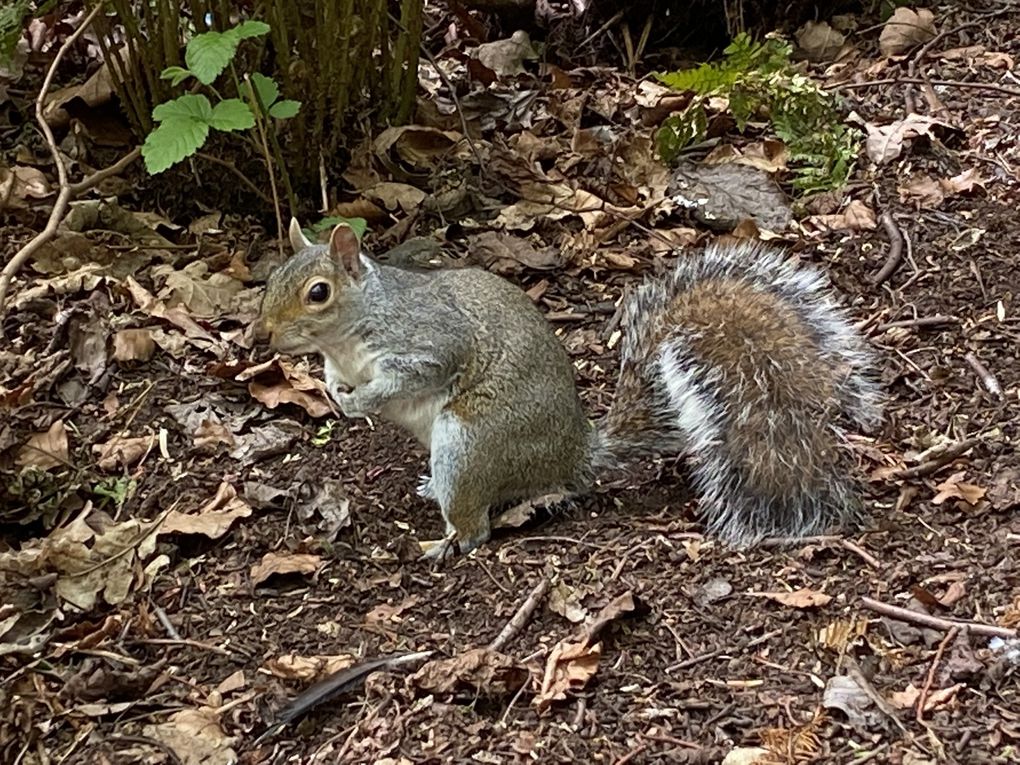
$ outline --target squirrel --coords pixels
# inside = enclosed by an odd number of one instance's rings
[[[414,270],[381,264],[362,251],[358,237],[346,223],[334,227],[327,245],[311,243],[292,219],[288,235],[295,254],[269,275],[260,312],[261,333],[278,352],[322,355],[327,390],[347,418],[378,415],[407,429],[429,450],[430,477],[424,478],[418,493],[439,503],[446,525],[447,539],[421,543],[427,557],[445,557],[455,544],[463,554],[490,540],[490,509],[555,493],[577,496],[590,490],[601,471],[621,467],[639,456],[673,453],[686,456],[707,530],[736,545],[749,546],[769,535],[799,538],[856,520],[861,505],[851,478],[843,439],[845,419],[869,430],[882,420],[882,395],[872,376],[873,357],[820,271],[795,264],[782,250],[759,243],[712,244],[699,254],[680,258],[666,278],[647,279],[622,305],[624,333],[616,394],[607,414],[593,425],[583,411],[568,354],[541,312],[521,289],[499,276],[477,268]]]

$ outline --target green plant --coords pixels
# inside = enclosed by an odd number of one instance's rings
[[[10,64],[18,42],[22,35],[25,18],[30,14],[30,10],[28,0],[13,0],[15,1],[0,7],[0,66],[6,66]]]
[[[301,105],[297,100],[279,100],[279,86],[270,78],[256,72],[244,84],[238,81],[232,65],[239,45],[243,40],[266,35],[270,30],[268,25],[259,21],[248,20],[224,32],[209,31],[193,36],[186,46],[185,67],[169,66],[159,76],[176,87],[192,77],[210,89],[217,100],[214,105],[204,93],[188,93],[158,105],[152,111],[153,121],[159,124],[147,135],[142,148],[142,154],[148,173],[157,174],[192,155],[204,145],[211,129],[222,131],[248,130],[258,126],[263,132],[268,118],[287,119],[297,114]],[[237,90],[244,98],[222,98],[212,85],[229,65],[232,71]]]
[[[306,236],[313,241],[317,239],[319,234],[325,231],[330,230],[339,224],[344,223],[351,227],[359,240],[363,239],[364,234],[367,229],[367,221],[363,218],[345,218],[337,216],[328,216],[318,222],[311,225],[305,232]]]
[[[314,446],[319,447],[325,446],[331,440],[334,429],[337,425],[337,421],[333,419],[329,419],[326,423],[318,428],[314,436],[312,437],[311,442]]]
[[[861,133],[844,123],[836,97],[795,69],[790,60],[791,46],[778,37],[769,37],[758,43],[742,32],[725,50],[723,60],[688,70],[655,75],[665,85],[681,91],[693,91],[695,96],[684,111],[665,120],[656,137],[660,155],[668,162],[674,162],[684,149],[706,139],[709,120],[709,98],[724,97],[738,129],[743,132],[752,120],[765,120],[787,148],[790,155],[791,185],[804,193],[838,188],[847,182],[858,153]]]
[[[125,477],[117,478],[104,478],[92,487],[92,493],[98,497],[110,500],[117,509],[121,508],[127,500],[133,496],[137,487],[137,481]]]

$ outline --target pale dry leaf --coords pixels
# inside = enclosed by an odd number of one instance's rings
[[[129,467],[133,465],[154,446],[156,438],[155,433],[146,436],[134,437],[126,437],[116,436],[107,442],[93,445],[91,448],[99,468],[106,471],[111,471],[118,467]]]
[[[69,462],[69,448],[68,435],[63,420],[56,420],[46,432],[33,434],[21,448],[18,452],[14,462],[20,467],[31,467],[46,471],[51,468],[67,466]]]
[[[982,177],[976,168],[971,168],[951,178],[945,179],[941,179],[937,182],[946,193],[955,194],[963,194],[971,192],[977,188],[984,189],[987,181]]]
[[[227,677],[216,686],[216,690],[223,695],[239,690],[243,690],[247,685],[244,669],[239,669]]]
[[[937,181],[929,176],[921,174],[916,176],[897,188],[900,200],[904,202],[915,202],[921,208],[934,209],[940,206],[944,200],[945,195],[941,181]]]
[[[187,309],[189,315],[201,318],[214,318],[230,313],[233,308],[236,297],[244,288],[243,283],[225,272],[210,273],[208,264],[203,261],[194,261],[179,270],[170,265],[160,265],[151,269],[152,275],[165,279],[165,285],[156,297],[166,300],[168,306],[180,305]]]
[[[265,554],[259,563],[252,567],[250,574],[254,587],[266,580],[271,576],[296,573],[303,574],[312,574],[318,569],[322,562],[321,556],[310,554],[302,554],[270,552]]]
[[[425,692],[446,694],[460,691],[490,698],[496,698],[513,694],[529,680],[528,670],[510,656],[485,648],[473,648],[451,658],[430,661],[417,670],[410,680],[411,684]]]
[[[182,765],[234,765],[237,761],[237,756],[232,747],[237,740],[225,734],[220,721],[220,714],[214,709],[206,707],[192,709],[183,709],[173,714],[163,723],[145,726],[143,730],[145,735],[162,743],[175,753]]]
[[[886,125],[876,125],[869,123],[864,126],[868,134],[865,149],[869,158],[878,164],[885,164],[899,157],[903,150],[903,145],[906,140],[921,136],[934,135],[936,128],[952,130],[952,126],[942,121],[926,116],[913,113],[903,119]]]
[[[235,488],[227,483],[221,483],[214,498],[195,513],[185,513],[175,510],[169,512],[160,528],[158,534],[163,535],[171,533],[200,534],[216,540],[225,534],[236,519],[250,516],[252,512],[251,507],[237,496]]]
[[[801,609],[812,608],[827,605],[833,598],[822,592],[806,588],[802,588],[791,592],[755,592],[750,594],[768,598],[786,606]]]
[[[577,591],[567,586],[563,581],[551,587],[549,595],[548,606],[551,611],[565,618],[572,623],[580,623],[584,621],[588,613],[580,604],[580,600]]]
[[[547,660],[542,685],[532,703],[541,710],[545,710],[555,702],[566,699],[568,693],[582,690],[597,672],[601,655],[601,642],[590,646],[587,640],[576,641],[562,640],[554,646]]]
[[[0,166],[0,210],[9,209],[26,209],[30,204],[28,200],[46,197],[52,192],[44,173],[35,168],[24,166],[15,166],[11,168]]]
[[[882,714],[871,697],[852,677],[844,675],[837,675],[830,678],[826,683],[823,693],[822,704],[827,709],[839,709],[844,713],[852,726],[859,732],[864,732],[881,722]]]
[[[379,604],[372,609],[365,615],[365,624],[376,624],[394,621],[399,621],[400,614],[416,605],[421,599],[417,596],[410,596],[397,604]]]
[[[362,190],[362,194],[365,199],[378,205],[391,212],[399,211],[409,215],[418,209],[426,199],[426,193],[417,187],[404,183],[386,181],[378,183]]]
[[[945,592],[942,596],[938,598],[938,602],[943,606],[948,608],[964,597],[967,593],[966,584],[962,581],[955,581],[950,583]]]
[[[113,337],[113,359],[120,362],[140,360],[147,361],[153,356],[155,349],[155,343],[153,337],[153,332],[151,328],[131,328],[117,331]]]
[[[825,62],[835,60],[841,50],[845,40],[845,36],[824,21],[808,21],[796,32],[795,36],[798,46],[806,55],[808,59],[814,62]]]
[[[530,59],[537,59],[538,55],[531,44],[530,37],[525,30],[517,30],[509,38],[481,44],[470,54],[473,58],[477,58],[481,63],[500,77],[526,73],[523,62]]]
[[[933,14],[930,10],[923,8],[916,10],[910,8],[898,7],[886,22],[879,39],[879,46],[881,53],[885,56],[893,56],[905,53],[915,46],[922,45],[934,38],[937,33]]]
[[[852,200],[842,212],[834,214],[813,215],[805,220],[805,224],[811,224],[823,230],[835,231],[873,230],[878,226],[874,210],[860,200]]]
[[[721,762],[721,765],[763,765],[772,762],[772,753],[768,749],[760,747],[736,747],[728,752]]]
[[[260,669],[261,672],[286,680],[312,680],[331,675],[353,666],[355,662],[355,657],[346,654],[336,655],[324,655],[305,657],[292,654],[286,654],[275,658],[267,660]]]
[[[985,488],[963,481],[964,471],[954,474],[935,487],[937,492],[931,501],[936,505],[940,505],[948,499],[961,499],[969,505],[974,506],[983,499],[986,493]]]

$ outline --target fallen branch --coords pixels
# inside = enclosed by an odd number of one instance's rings
[[[861,605],[866,608],[898,621],[903,621],[946,632],[955,629],[967,628],[971,634],[989,637],[999,637],[1005,639],[1013,639],[1018,637],[1017,630],[969,621],[942,618],[877,601],[863,596],[861,600]]]
[[[899,267],[903,258],[903,236],[890,215],[887,211],[881,215],[880,220],[885,230],[890,243],[889,255],[884,265],[870,280],[873,285],[878,286],[888,279]]]
[[[94,186],[106,178],[124,169],[141,154],[137,148],[109,168],[98,171],[76,184],[69,183],[66,167],[61,156],[53,134],[44,114],[46,97],[57,69],[64,55],[84,32],[105,5],[98,2],[80,25],[61,45],[49,67],[35,103],[36,119],[44,136],[57,170],[59,191],[45,228],[17,252],[0,272],[0,320],[3,316],[10,284],[16,274],[38,249],[52,238],[65,215],[70,201],[73,197]]]
[[[930,459],[912,467],[903,469],[889,474],[889,478],[893,480],[903,480],[919,478],[931,475],[963,454],[981,443],[984,439],[977,437],[972,437],[948,446]]]
[[[977,357],[972,353],[967,353],[964,358],[971,367],[982,383],[987,391],[998,398],[1002,398],[1003,394],[1002,389],[997,379]]]
[[[490,651],[501,651],[507,643],[521,631],[541,601],[548,592],[551,584],[547,577],[543,577],[504,628],[491,642],[488,647]]]
[[[956,317],[939,315],[935,315],[902,320],[891,321],[877,326],[875,331],[878,333],[884,332],[896,328],[924,328],[940,326],[960,323]]]
[[[846,90],[867,88],[888,85],[913,84],[923,85],[930,84],[934,86],[982,89],[997,92],[1016,97],[1020,97],[1020,89],[1013,88],[993,83],[947,80],[927,80],[920,78],[903,77],[901,78],[888,78],[878,79],[861,82],[833,83],[825,86],[826,90],[841,89]]]
[[[957,636],[962,629],[958,626],[954,626],[949,631],[939,645],[934,658],[927,674],[925,683],[921,690],[917,703],[916,712],[916,719],[918,723],[922,723],[924,707],[934,680],[935,673],[940,663],[946,648]]]

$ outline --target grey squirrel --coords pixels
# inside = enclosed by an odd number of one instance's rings
[[[860,504],[849,475],[841,421],[847,418],[868,429],[881,421],[881,395],[870,375],[871,356],[818,270],[797,267],[782,251],[756,243],[709,246],[703,253],[680,258],[668,278],[647,280],[622,307],[625,332],[615,398],[607,415],[593,426],[583,412],[568,355],[542,314],[522,290],[497,275],[475,268],[416,271],[380,264],[363,253],[354,231],[342,223],[333,229],[328,246],[311,243],[292,219],[289,233],[294,255],[269,276],[260,313],[261,328],[278,352],[322,354],[328,391],[347,418],[377,414],[408,429],[430,452],[430,472],[419,492],[439,503],[450,540],[465,553],[490,539],[489,508],[559,492],[577,494],[590,490],[599,472],[643,455],[677,453],[687,456],[708,530],[735,544],[750,545],[764,537],[812,535],[855,518]],[[433,541],[422,545],[429,557],[445,556],[451,545]]]

